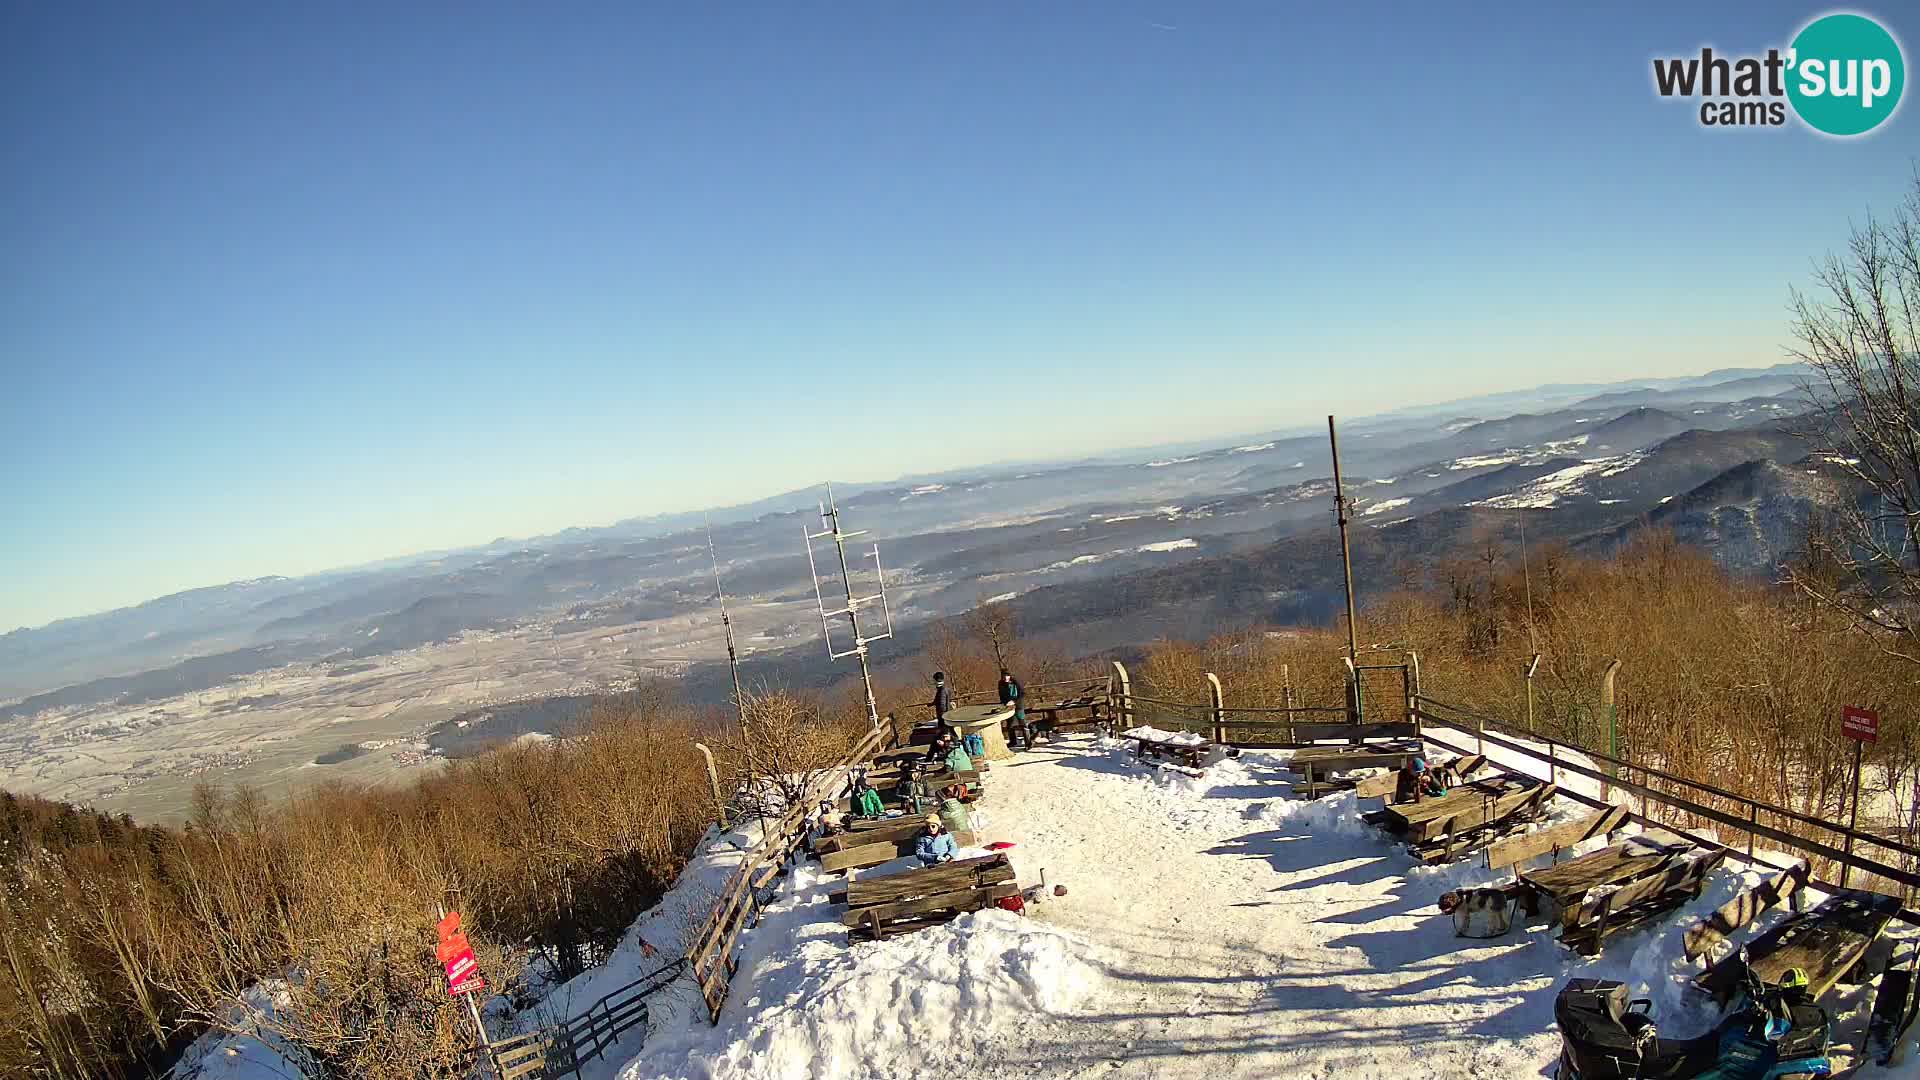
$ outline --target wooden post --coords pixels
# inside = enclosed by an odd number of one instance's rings
[[[723,832],[726,828],[724,806],[714,758],[709,748],[700,742],[693,742],[694,747],[703,755],[710,784],[710,793],[714,806],[716,824]]]
[[[1857,829],[1860,794],[1861,771],[1865,741],[1860,739],[1855,739],[1856,754],[1853,767],[1852,790],[1852,802],[1849,828],[1844,850],[1847,859],[1843,862],[1840,883],[1842,889],[1848,888],[1851,868],[1851,858],[1854,848],[1854,834]]]
[[[1113,673],[1110,677],[1110,695],[1115,699],[1116,735],[1119,731],[1130,730],[1133,726],[1133,708],[1128,673],[1120,662],[1112,661]]]
[[[1215,673],[1206,672],[1205,676],[1208,686],[1212,730],[1212,741],[1218,744],[1225,744],[1224,707],[1223,690],[1221,682]]]
[[[1349,724],[1357,727],[1361,723],[1363,706],[1360,697],[1360,684],[1357,666],[1352,657],[1342,657],[1347,671],[1346,704]]]
[[[1407,704],[1409,722],[1414,725],[1417,737],[1421,731],[1421,724],[1418,706],[1418,701],[1422,694],[1419,656],[1417,651],[1409,649],[1408,654],[1408,669],[1410,688]]]
[[[1603,675],[1601,689],[1601,699],[1602,707],[1606,713],[1609,727],[1609,756],[1614,759],[1620,758],[1617,727],[1617,711],[1615,701],[1615,681],[1622,661],[1615,659],[1610,662]],[[1609,776],[1618,779],[1617,767],[1609,761],[1608,770]],[[1603,791],[1603,801],[1607,796],[1607,792]]]

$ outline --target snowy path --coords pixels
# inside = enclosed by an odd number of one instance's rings
[[[1069,894],[1033,905],[1025,919],[993,910],[891,941],[850,946],[827,895],[835,881],[803,865],[746,941],[733,993],[717,1029],[700,1021],[663,1024],[641,1054],[616,1072],[622,1080],[696,1076],[724,1080],[907,1080],[1302,1077],[1430,1080],[1549,1077],[1559,1043],[1552,1016],[1553,993],[1570,975],[1621,978],[1654,999],[1664,1029],[1679,1035],[1705,1030],[1715,1019],[1684,985],[1676,925],[1729,899],[1759,875],[1724,872],[1683,913],[1609,943],[1606,955],[1591,961],[1572,956],[1537,922],[1490,942],[1458,938],[1433,905],[1441,891],[1495,879],[1477,865],[1425,868],[1358,819],[1351,794],[1306,803],[1290,797],[1283,753],[1251,753],[1210,766],[1204,779],[1136,765],[1123,750],[1081,736],[994,766],[989,783],[987,838],[1011,840],[1021,884],[1062,883]],[[1867,992],[1848,988],[1828,999],[1843,1044],[1863,1025]]]
[[[1431,906],[1449,879],[1428,870],[1409,880],[1413,862],[1354,821],[1350,797],[1312,805],[1289,800],[1276,756],[1254,755],[1213,767],[1230,782],[1198,781],[1170,771],[1152,779],[1125,760],[1075,747],[1071,753],[1042,751],[993,772],[993,798],[1020,809],[1006,831],[1023,848],[1023,871],[1069,884],[1069,895],[1035,914],[1098,942],[1105,992],[1073,1025],[1086,1030],[1073,1057],[1093,1075],[1154,1077],[1313,1076],[1473,1077],[1537,1075],[1557,1046],[1538,1001],[1561,974],[1557,946],[1510,938],[1492,945],[1456,938]],[[1063,1075],[1054,1056],[1047,1075]],[[1084,774],[1063,783],[1063,769]]]

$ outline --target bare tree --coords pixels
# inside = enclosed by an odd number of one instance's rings
[[[1791,571],[1795,585],[1814,598],[1845,613],[1893,655],[1920,665],[1920,423],[1920,201],[1920,173],[1891,218],[1871,218],[1853,229],[1844,254],[1830,254],[1818,265],[1814,292],[1793,291],[1795,354],[1813,369],[1813,438],[1831,462],[1858,482],[1858,497],[1841,499],[1823,527],[1810,528],[1806,564]]]
[[[1005,669],[1009,666],[1008,659],[1019,636],[1017,617],[1011,605],[1005,601],[981,603],[965,616],[965,624],[969,633],[992,653],[996,670]]]

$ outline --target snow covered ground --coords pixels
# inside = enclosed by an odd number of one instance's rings
[[[1559,1042],[1551,1011],[1554,994],[1569,976],[1620,978],[1654,1002],[1663,1030],[1679,1036],[1706,1029],[1717,1017],[1685,983],[1695,971],[1680,959],[1680,931],[1763,876],[1739,866],[1716,872],[1702,899],[1651,927],[1614,940],[1591,961],[1563,950],[1545,925],[1520,923],[1506,938],[1460,939],[1434,905],[1441,892],[1501,879],[1473,862],[1426,868],[1358,818],[1351,793],[1309,803],[1291,797],[1284,750],[1215,761],[1202,774],[1138,765],[1121,742],[1076,735],[992,767],[982,842],[1008,840],[1021,884],[1064,884],[1067,894],[1032,903],[1025,918],[995,909],[899,939],[851,945],[827,894],[839,881],[804,862],[789,875],[758,926],[746,932],[731,994],[717,1027],[710,1024],[689,979],[655,1001],[651,1034],[584,1068],[584,1080],[814,1080],[891,1080],[1290,1077],[1438,1080],[1550,1077]],[[554,990],[519,1026],[575,1012],[677,953],[751,835],[715,835],[664,902],[637,922],[611,963]],[[1872,991],[1842,986],[1830,996],[1841,1064],[1863,1031]],[[292,1072],[219,1071],[220,1080],[253,1080]],[[1531,765],[1523,756],[1491,747],[1497,767]],[[1599,783],[1561,774],[1562,785],[1598,796]],[[1472,747],[1471,732],[1431,730],[1451,745]],[[1860,1078],[1918,1075],[1866,1067]],[[1561,799],[1556,818],[1588,812]]]
[[[1442,891],[1499,878],[1471,862],[1437,869],[1421,866],[1358,818],[1351,793],[1307,804],[1289,796],[1281,751],[1218,761],[1201,777],[1138,766],[1120,745],[1081,736],[995,766],[989,784],[993,839],[1010,840],[1022,884],[1064,883],[1067,895],[1035,904],[1025,918],[993,910],[897,940],[849,946],[818,871],[803,866],[748,943],[721,1023],[670,1021],[617,1075],[622,1080],[787,1078],[1084,1077],[1365,1077],[1425,1079],[1549,1076],[1559,1043],[1552,1016],[1553,993],[1571,976],[1620,978],[1653,999],[1665,1030],[1680,1035],[1702,1030],[1716,1018],[1684,983],[1694,971],[1679,958],[1680,930],[1762,876],[1742,869],[1717,873],[1702,900],[1653,927],[1612,941],[1603,956],[1588,961],[1560,948],[1548,927],[1522,924],[1504,939],[1462,940],[1433,905]],[[1844,987],[1829,998],[1842,1044],[1858,1041],[1871,992]],[[1868,1067],[1860,1077],[1895,1075]]]

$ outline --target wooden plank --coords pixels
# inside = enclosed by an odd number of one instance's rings
[[[1010,881],[973,888],[963,889],[905,901],[848,909],[842,916],[843,924],[850,927],[870,925],[871,920],[878,919],[882,925],[893,920],[944,910],[972,911],[986,907],[1003,898],[1020,892],[1018,884]]]
[[[1418,737],[1419,731],[1414,724],[1406,722],[1392,722],[1355,725],[1346,723],[1308,723],[1292,723],[1295,740],[1302,743],[1311,743],[1326,740],[1369,740]],[[1234,726],[1230,720],[1228,727]]]
[[[1361,798],[1371,798],[1376,797],[1391,798],[1397,789],[1399,781],[1396,772],[1389,772],[1365,778],[1356,783],[1354,789],[1357,796]]]
[[[828,872],[840,872],[848,869],[868,867],[887,862],[899,857],[897,842],[876,842],[825,854],[820,858],[821,868]]]
[[[1626,909],[1644,901],[1671,893],[1697,891],[1705,874],[1725,858],[1725,849],[1715,849],[1698,858],[1686,858],[1679,854],[1666,856],[1642,876],[1627,881],[1603,895],[1582,900],[1571,921],[1575,926],[1598,921],[1604,912]]]
[[[1624,826],[1629,815],[1624,807],[1614,806],[1601,812],[1496,843],[1487,849],[1488,867],[1499,870],[1552,850],[1569,847],[1594,837],[1608,834]]]
[[[1733,933],[1746,926],[1761,914],[1782,900],[1795,894],[1806,886],[1810,869],[1804,860],[1735,898],[1685,933],[1684,952],[1688,960],[1696,959]]]
[[[894,874],[851,882],[844,894],[829,894],[833,902],[862,906],[908,899],[915,896],[948,891],[982,880],[989,873],[1012,873],[1011,865],[1003,854],[992,854]]]
[[[1513,815],[1543,805],[1558,789],[1553,783],[1514,789],[1490,798],[1471,785],[1456,790],[1472,794],[1434,813],[1409,821],[1407,839],[1414,843],[1425,843],[1456,834],[1471,832],[1499,822]],[[1454,798],[1451,793],[1431,803],[1445,804]],[[1415,807],[1428,804],[1409,804]]]
[[[1752,969],[1765,983],[1776,984],[1787,969],[1795,966],[1807,973],[1809,994],[1816,1000],[1842,978],[1862,957],[1902,906],[1898,897],[1848,889],[1832,896],[1810,912],[1791,917],[1747,945]],[[1740,984],[1737,954],[1714,965],[1695,980],[1696,984],[1724,1001]]]
[[[849,939],[858,940],[864,937],[874,940],[885,940],[905,935],[953,921],[961,913],[952,911],[946,911],[900,920],[871,929],[864,925],[849,931]]]

